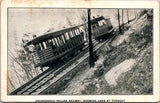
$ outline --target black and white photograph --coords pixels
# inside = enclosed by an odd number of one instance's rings
[[[153,45],[152,41],[153,35],[153,9],[100,9],[66,9],[40,8],[42,9],[34,8],[8,8],[8,86],[8,91],[9,95],[28,95],[51,94],[86,94],[90,95],[101,94],[109,95],[130,94],[140,94],[138,95],[147,94],[153,94],[153,70],[152,66],[153,60]]]
[[[1,70],[1,94],[4,101],[31,101],[35,101],[39,102],[43,101],[54,102],[120,102],[137,101],[141,102],[154,100],[155,101],[159,100],[159,68],[159,30],[158,19],[159,15],[157,9],[158,2],[141,2],[141,4],[137,4],[133,1],[129,2],[120,2],[118,1],[114,3],[110,2],[95,1],[73,2],[54,2],[52,1],[45,3],[38,1],[32,4],[30,2],[14,1],[3,3],[2,8],[4,10],[1,25],[5,25],[2,28],[1,45]]]

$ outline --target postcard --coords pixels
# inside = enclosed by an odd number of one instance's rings
[[[35,0],[31,1],[25,0],[3,0],[1,3],[1,101],[4,102],[156,102],[160,101],[160,90],[159,41],[159,1],[118,1],[90,0],[74,1],[69,0],[65,1],[60,0],[45,1]]]

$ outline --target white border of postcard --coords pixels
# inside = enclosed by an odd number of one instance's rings
[[[81,100],[79,101],[88,100],[94,100],[98,101],[99,100],[103,100],[112,102],[112,100],[119,100],[127,102],[146,102],[144,101],[152,102],[156,102],[160,101],[160,72],[159,63],[160,65],[159,59],[160,55],[159,54],[159,37],[160,39],[159,32],[159,1],[112,1],[108,1],[100,0],[102,1],[88,0],[81,1],[67,0],[63,0],[65,1],[59,0],[10,0],[2,0],[1,3],[1,101],[4,102],[23,102],[46,101],[50,102],[66,100],[68,101],[71,100]],[[56,8],[153,8],[154,14],[153,18],[154,22],[153,29],[154,27],[153,45],[154,57],[153,71],[154,69],[153,76],[153,95],[43,95],[25,96],[7,95],[7,8],[10,7],[38,7],[49,8],[47,7]]]

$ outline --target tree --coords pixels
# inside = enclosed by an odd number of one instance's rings
[[[85,12],[84,9],[81,15],[81,20],[83,25],[84,33],[86,34],[84,34],[87,41],[88,39],[88,31],[87,18],[87,12]]]
[[[9,78],[10,75],[8,75],[8,80],[11,84],[12,83],[10,88],[14,88],[13,89],[17,88],[17,85],[21,85],[23,84],[34,77],[39,74],[38,70],[35,68],[34,68],[32,60],[32,54],[30,54],[30,50],[29,49],[25,49],[24,47],[25,43],[29,40],[24,40],[29,36],[28,34],[24,34],[24,38],[22,38],[22,42],[20,43],[19,44],[18,39],[16,35],[15,34],[14,40],[15,38],[15,46],[11,48],[10,47],[8,51],[8,55],[10,62],[10,64],[8,64],[8,67],[14,71],[16,78],[13,78],[13,80],[10,76]],[[18,80],[18,84],[14,84],[14,80]],[[23,73],[19,73],[18,70],[21,70],[22,72]],[[10,81],[9,79],[10,77]]]

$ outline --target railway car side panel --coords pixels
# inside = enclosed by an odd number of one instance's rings
[[[37,67],[39,66],[42,67],[49,65],[49,63],[51,63],[56,60],[60,58],[64,55],[68,54],[70,52],[74,52],[74,48],[76,51],[76,47],[78,50],[80,46],[84,44],[84,35],[83,33],[78,30],[80,29],[72,29],[74,30],[68,31],[66,32],[61,34],[54,37],[50,37],[49,39],[42,41],[40,43],[34,44],[35,50],[35,52],[33,54],[33,60],[36,68]]]

